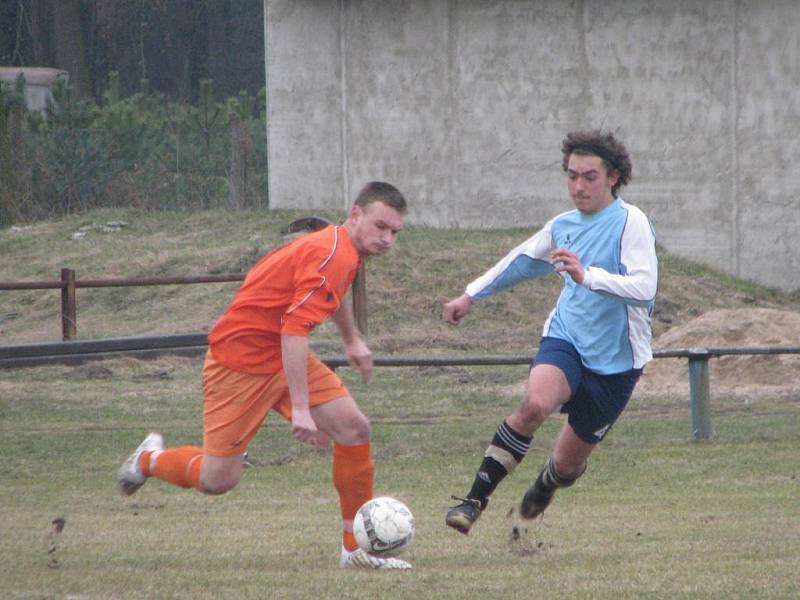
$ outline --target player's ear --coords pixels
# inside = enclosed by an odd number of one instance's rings
[[[363,213],[363,209],[358,205],[353,205],[350,210],[349,219],[354,222],[357,222]]]
[[[610,188],[614,188],[618,182],[620,177],[619,170],[614,169],[609,172],[608,177],[608,183],[610,184]]]

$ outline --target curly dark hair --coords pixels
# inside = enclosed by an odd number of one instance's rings
[[[562,144],[562,168],[566,171],[570,155],[575,154],[597,156],[602,159],[608,172],[616,171],[619,176],[616,184],[611,191],[612,195],[616,197],[618,190],[629,183],[632,177],[632,164],[627,150],[621,142],[615,138],[612,133],[599,130],[582,130],[568,133]]]

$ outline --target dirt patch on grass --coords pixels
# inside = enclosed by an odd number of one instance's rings
[[[800,346],[800,313],[770,308],[739,308],[713,310],[669,330],[657,338],[653,344],[654,350],[703,347],[741,347]],[[710,362],[710,375],[712,394],[716,396],[749,397],[780,396],[800,395],[800,354],[782,354],[778,355],[747,355],[712,358]],[[688,359],[656,359],[649,364],[641,381],[637,387],[637,395],[689,395]]]
[[[708,347],[718,348],[737,347],[800,346],[800,313],[784,310],[764,308],[714,309],[681,325],[673,327],[655,339],[653,343],[654,350]],[[717,357],[710,360],[710,381],[712,396],[729,398],[747,401],[769,397],[800,400],[800,354],[781,354],[777,355],[749,355]],[[688,362],[686,358],[659,358],[649,363],[634,393],[635,397],[670,397],[689,398]],[[524,393],[525,383],[519,383],[502,390],[509,396],[520,397]]]

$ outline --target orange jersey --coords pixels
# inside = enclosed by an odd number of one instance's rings
[[[360,262],[357,251],[343,226],[329,226],[322,230],[305,235],[282,246],[261,258],[248,274],[226,311],[212,329],[208,337],[210,350],[217,361],[230,369],[246,373],[261,374],[277,373],[282,370],[280,335],[306,336],[320,323],[338,309],[357,272]]]

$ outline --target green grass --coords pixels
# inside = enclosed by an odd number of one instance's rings
[[[796,395],[745,403],[732,398],[713,397],[715,442],[692,442],[688,398],[636,398],[591,461],[587,475],[574,487],[561,491],[542,521],[521,524],[519,539],[512,539],[513,517],[507,516],[545,459],[562,422],[556,415],[539,431],[525,463],[497,490],[490,507],[469,537],[447,530],[442,522],[452,494],[464,494],[497,424],[518,400],[510,391],[526,377],[526,367],[382,368],[367,387],[346,368],[340,373],[373,425],[377,493],[400,496],[416,514],[419,535],[406,555],[416,568],[407,573],[351,573],[337,569],[339,533],[337,500],[331,482],[329,454],[296,444],[280,418],[270,418],[249,449],[254,464],[235,491],[215,499],[153,481],[130,499],[115,495],[115,468],[150,429],[162,430],[170,445],[201,442],[200,359],[163,358],[148,362],[120,359],[76,367],[54,366],[0,372],[0,597],[13,599],[410,598],[796,598],[799,594],[796,561],[800,551],[800,406]],[[370,345],[377,355],[529,353],[559,287],[554,278],[530,284],[486,302],[458,329],[439,320],[440,303],[460,292],[466,282],[527,235],[522,231],[437,231],[410,227],[391,255],[368,263]],[[158,214],[119,210],[98,212],[34,225],[20,231],[0,230],[0,280],[56,278],[61,267],[76,267],[79,278],[196,274],[242,270],[281,239],[280,228],[300,213],[285,212]],[[235,283],[116,290],[79,290],[79,338],[205,331],[229,302]],[[798,310],[798,297],[756,287],[663,253],[657,332],[712,308],[770,306]],[[57,291],[0,292],[0,344],[59,339]],[[116,235],[92,231],[80,242],[70,237],[83,223],[125,220],[131,225]],[[333,328],[323,325],[313,338],[319,352],[339,353]],[[67,525],[49,554],[51,520],[64,517]]]
[[[131,499],[115,495],[114,469],[147,430],[158,428],[171,443],[199,443],[199,361],[165,358],[148,364],[130,360],[107,361],[100,370],[83,367],[47,367],[3,373],[0,406],[0,450],[5,458],[0,469],[3,540],[0,546],[0,578],[5,598],[395,598],[436,596],[455,599],[492,597],[659,598],[794,598],[797,592],[796,557],[800,551],[797,448],[800,443],[800,409],[789,404],[778,414],[724,414],[716,419],[717,442],[701,444],[690,442],[687,408],[668,400],[647,400],[664,408],[658,417],[634,410],[626,414],[591,462],[589,471],[575,487],[561,491],[542,521],[522,524],[520,539],[511,539],[515,520],[507,516],[545,458],[561,423],[556,416],[538,433],[529,458],[500,488],[471,536],[461,536],[442,525],[450,494],[465,492],[491,433],[512,404],[500,391],[526,374],[523,367],[459,369],[386,368],[366,387],[344,369],[342,375],[373,423],[377,492],[396,495],[412,506],[418,521],[418,536],[406,556],[416,567],[409,573],[342,573],[336,566],[339,538],[336,497],[330,482],[330,455],[294,443],[281,419],[270,419],[250,448],[254,464],[235,491],[214,499],[152,481]],[[49,522],[59,516],[68,521],[52,555],[47,553]]]

